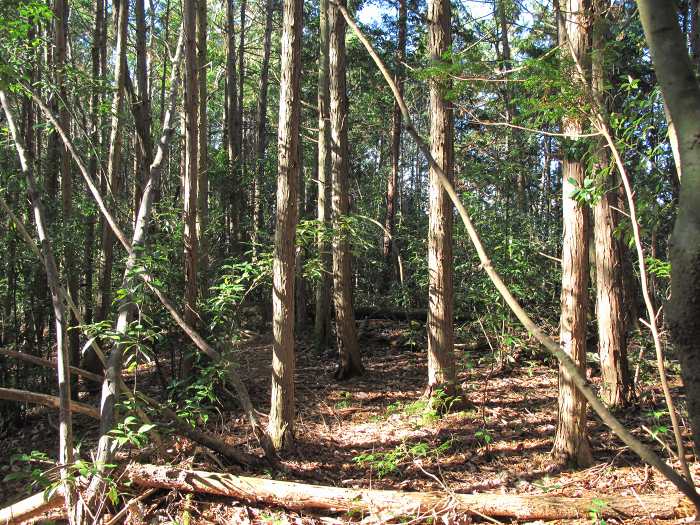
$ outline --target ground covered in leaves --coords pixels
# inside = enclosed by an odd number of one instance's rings
[[[135,459],[202,470],[221,471],[322,485],[413,491],[442,490],[463,493],[538,494],[609,497],[676,493],[675,489],[661,476],[644,465],[592,415],[588,421],[595,462],[589,469],[577,470],[555,463],[549,455],[557,419],[557,368],[551,360],[525,346],[511,345],[508,352],[496,352],[503,344],[496,337],[459,342],[457,360],[464,402],[450,404],[444,416],[431,409],[423,398],[428,368],[421,328],[403,323],[374,320],[362,324],[361,343],[366,374],[340,383],[332,379],[336,360],[333,352],[315,352],[304,337],[298,342],[296,387],[297,413],[295,445],[283,455],[284,473],[268,467],[253,472],[223,464],[216,455],[183,438],[171,436],[161,448],[127,449],[119,455],[122,462]],[[376,522],[376,516],[325,516],[266,508],[221,498],[157,491],[133,507],[127,523],[280,523],[326,524],[353,521]],[[642,362],[638,405],[618,414],[633,432],[668,459],[672,439],[652,363]],[[34,413],[22,428],[4,430],[0,447],[2,477],[28,466],[10,458],[14,455],[43,449],[51,457],[55,452],[56,421],[53,413],[42,408]],[[258,409],[263,415],[269,409],[270,337],[254,335],[236,349],[236,359]],[[208,413],[206,430],[252,453],[262,454],[234,402],[223,393]],[[96,423],[78,416],[75,430],[87,451],[96,438]],[[8,503],[22,497],[27,481],[4,481],[0,501]],[[137,380],[155,395],[161,387],[154,371]],[[438,517],[445,523],[470,523],[484,518],[452,515]],[[624,523],[658,523],[651,517],[639,517]],[[122,487],[125,500],[139,494],[135,488]],[[588,370],[592,381],[598,380],[596,367]],[[690,464],[694,474],[700,477],[700,464]],[[580,523],[596,523],[595,514]],[[41,458],[31,466],[42,470]],[[672,382],[678,389],[679,381],[675,375]]]

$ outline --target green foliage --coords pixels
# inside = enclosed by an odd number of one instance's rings
[[[153,424],[139,424],[138,419],[134,416],[126,416],[123,421],[117,424],[117,428],[113,429],[109,433],[114,439],[119,447],[130,444],[138,448],[142,448],[149,442],[148,433],[157,426]]]
[[[367,453],[358,455],[353,458],[353,462],[361,466],[369,466],[376,474],[380,479],[388,475],[400,472],[399,466],[405,462],[421,458],[436,458],[448,452],[452,445],[452,440],[446,440],[436,447],[424,442],[420,442],[410,446],[404,442],[393,449],[388,451]]]

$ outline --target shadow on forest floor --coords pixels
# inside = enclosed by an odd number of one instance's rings
[[[589,417],[589,429],[595,462],[590,468],[577,471],[554,462],[549,454],[557,420],[557,369],[534,359],[498,371],[487,353],[457,356],[460,383],[466,402],[441,417],[427,409],[422,398],[427,375],[427,354],[394,344],[385,337],[372,337],[372,330],[401,335],[407,326],[388,321],[371,323],[369,336],[361,341],[366,374],[341,383],[334,380],[335,356],[332,352],[315,352],[303,337],[297,343],[296,399],[298,411],[295,446],[282,457],[289,473],[272,473],[276,478],[356,488],[393,489],[422,491],[446,489],[461,493],[484,492],[579,496],[587,494],[664,493],[675,490],[657,474],[642,465],[594,416]],[[271,342],[268,337],[259,337],[240,346],[235,355],[257,409],[264,414],[269,408]],[[253,452],[260,453],[236,406],[227,406],[209,420],[209,430],[232,443],[248,443]],[[158,460],[200,469],[217,470],[217,465],[194,444],[179,437],[174,445],[156,454]],[[631,409],[621,414],[628,428],[663,455],[660,445],[641,430],[642,425],[653,427],[648,404],[643,410]],[[19,438],[1,448],[2,464],[9,458],[9,448],[15,453],[42,447],[38,444]],[[645,384],[646,398],[661,405],[662,397],[656,384]],[[32,428],[47,435],[46,413],[42,414]],[[93,429],[81,436],[88,445],[95,437]],[[78,431],[95,425],[78,421]],[[156,378],[147,386],[157,391]],[[674,387],[678,388],[679,378],[674,377]]]

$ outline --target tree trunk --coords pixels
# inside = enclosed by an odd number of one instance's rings
[[[121,162],[122,128],[123,124],[122,113],[124,102],[127,68],[126,60],[129,0],[120,0],[115,12],[117,31],[117,37],[114,54],[115,58],[114,80],[116,84],[111,109],[111,124],[108,155],[107,176],[108,194],[112,196],[112,203],[117,201],[119,189],[119,174]],[[113,233],[103,219],[102,224],[102,248],[103,264],[100,279],[100,305],[97,320],[101,321],[107,319],[112,301],[112,295],[111,286],[115,239]]]
[[[613,407],[623,407],[630,399],[632,393],[627,356],[627,329],[625,315],[622,276],[622,264],[619,243],[614,234],[618,222],[615,217],[614,210],[619,208],[614,178],[608,175],[609,159],[605,143],[601,140],[596,155],[595,170],[599,173],[597,184],[605,191],[593,208],[594,221],[596,293],[596,316],[598,327],[598,348],[602,377],[600,396],[607,405]],[[602,109],[606,107],[605,92],[605,84],[604,47],[608,37],[608,32],[606,14],[609,7],[609,0],[593,0],[593,31],[592,74],[591,83],[592,91]]]
[[[424,515],[448,514],[483,516],[521,520],[560,520],[587,519],[594,508],[600,509],[598,518],[642,517],[652,515],[658,519],[679,517],[689,513],[682,497],[678,495],[628,497],[599,495],[592,497],[574,498],[548,495],[460,494],[440,492],[408,492],[321,486],[212,472],[183,470],[166,466],[132,464],[125,475],[138,486],[227,496],[241,501],[278,506],[296,511],[321,510],[336,513],[368,513],[378,517],[383,522],[405,517]]]
[[[671,283],[671,298],[668,305],[667,316],[673,341],[680,355],[682,372],[688,403],[688,412],[696,448],[700,447],[700,338],[700,303],[697,299],[700,295],[700,150],[697,142],[700,135],[700,86],[694,72],[693,65],[686,51],[684,38],[678,25],[677,12],[661,0],[637,0],[640,16],[660,86],[670,114],[676,125],[683,176],[680,192],[678,212],[672,236],[670,258],[672,268]]]
[[[265,175],[265,152],[267,144],[267,103],[269,83],[269,65],[271,49],[271,42],[273,15],[273,0],[266,0],[266,15],[263,51],[259,85],[259,92],[256,115],[256,148],[255,167],[253,187],[253,209],[252,240],[255,252],[258,250],[257,246],[260,241],[260,232],[263,220],[263,205],[261,201],[263,197],[262,186]]]
[[[321,274],[316,290],[314,339],[317,350],[323,349],[328,345],[330,336],[332,260],[330,247],[326,239],[325,230],[330,226],[331,210],[331,149],[329,105],[329,41],[328,0],[320,0],[319,23],[319,60],[318,83],[318,161],[317,194],[317,218],[323,228],[317,239],[317,247],[321,262]]]
[[[230,238],[233,253],[237,252],[240,239],[239,223],[240,211],[240,180],[239,175],[240,171],[241,147],[239,129],[241,125],[239,118],[237,89],[238,89],[238,80],[236,70],[236,42],[234,30],[234,0],[226,0],[227,35],[226,66],[226,141],[228,159],[228,176],[224,186],[224,203],[229,212]]]
[[[59,463],[64,466],[72,463],[74,458],[73,449],[71,386],[69,366],[70,362],[69,350],[66,339],[67,322],[64,302],[59,293],[60,279],[52,245],[48,237],[44,206],[37,187],[32,168],[33,162],[23,145],[4,91],[0,90],[0,103],[5,113],[5,119],[18,154],[22,171],[25,177],[37,233],[44,261],[44,267],[51,294],[56,333],[58,396],[59,422]],[[73,492],[69,482],[69,474],[67,468],[61,468],[60,472],[66,499],[66,508],[71,514],[74,502]]]
[[[209,289],[208,278],[208,240],[207,235],[209,199],[209,170],[208,143],[209,127],[207,113],[208,102],[207,79],[208,64],[207,51],[207,31],[208,25],[207,0],[197,0],[197,12],[196,16],[197,30],[197,56],[198,60],[199,102],[197,130],[198,138],[197,204],[197,236],[199,244],[199,255],[198,281],[202,297],[205,301]]]
[[[336,333],[340,362],[336,375],[336,379],[345,379],[364,372],[360,354],[352,302],[352,287],[351,256],[349,242],[343,227],[343,222],[349,212],[349,155],[348,132],[348,105],[346,87],[346,66],[345,39],[346,23],[340,11],[335,4],[329,4],[330,35],[329,40],[329,81],[330,105],[332,186],[333,262],[333,296],[336,319]],[[340,0],[341,5],[345,6],[345,0]]]
[[[152,121],[148,71],[145,9],[144,0],[135,0],[136,35],[136,72],[137,92],[134,104],[134,121],[136,132],[136,168],[134,176],[135,182],[133,204],[134,222],[143,191],[143,187],[148,177],[150,165],[152,160],[151,119]]]
[[[560,344],[585,376],[586,364],[586,330],[588,301],[589,263],[588,240],[589,215],[587,206],[577,203],[571,196],[576,187],[583,187],[584,175],[584,164],[570,151],[565,153],[562,165],[562,198],[563,220],[561,312],[560,325]],[[592,457],[586,431],[586,400],[576,388],[568,371],[560,365],[559,376],[558,424],[552,452],[553,456],[563,462],[573,462],[582,467],[591,463]],[[587,15],[584,0],[559,0],[558,13],[560,28],[560,44],[567,46],[567,35],[579,60],[583,61],[587,52]],[[562,124],[563,133],[574,139],[582,133],[582,122],[576,118],[566,117]]]
[[[199,253],[197,233],[197,199],[198,147],[199,143],[198,134],[199,91],[196,28],[196,7],[195,0],[185,0],[183,4],[183,27],[185,38],[185,74],[183,111],[185,116],[185,155],[183,185],[184,260],[185,272],[185,321],[191,326],[197,325],[198,271],[198,259]],[[187,350],[182,359],[181,377],[186,378],[191,374],[194,362],[194,355]]]
[[[394,273],[395,261],[393,246],[395,230],[395,220],[398,182],[400,166],[401,133],[402,123],[401,112],[397,102],[395,100],[393,110],[391,140],[391,171],[387,179],[385,228],[383,242],[383,256],[386,263],[384,285],[388,286]],[[404,60],[405,62],[407,17],[406,0],[399,0],[398,24],[398,38],[395,59],[395,80],[401,93],[403,94]]]
[[[281,48],[281,70],[278,136],[278,155],[277,208],[275,235],[275,252],[273,262],[273,346],[271,411],[269,418],[268,433],[275,449],[280,450],[291,444],[293,440],[295,409],[294,380],[295,356],[294,326],[295,322],[295,240],[297,217],[297,188],[301,167],[299,152],[301,100],[300,84],[303,11],[303,0],[283,0],[283,30]]]
[[[450,398],[456,394],[456,382],[454,356],[453,299],[453,264],[452,245],[453,209],[451,201],[439,182],[436,170],[431,166],[429,177],[429,217],[428,250],[429,291],[428,304],[428,395],[432,396],[439,390]],[[449,83],[433,79],[430,86],[430,135],[432,156],[451,182],[453,175],[453,114],[451,105],[444,97],[450,87]],[[430,0],[428,4],[428,45],[432,63],[440,63],[444,53],[451,48],[451,33],[450,29],[451,11],[449,0]]]

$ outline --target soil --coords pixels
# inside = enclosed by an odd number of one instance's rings
[[[414,325],[372,319],[363,326],[361,344],[366,374],[343,382],[334,381],[335,353],[314,351],[308,338],[302,336],[297,345],[296,396],[298,411],[295,430],[296,442],[282,457],[286,473],[265,469],[253,472],[222,464],[218,457],[187,439],[171,435],[160,448],[131,449],[121,453],[121,462],[138,456],[145,461],[213,471],[219,470],[316,484],[412,491],[445,490],[463,493],[504,493],[610,497],[677,493],[676,489],[659,474],[642,464],[593,414],[588,419],[595,464],[583,470],[555,463],[549,455],[557,420],[557,367],[525,344],[499,356],[488,347],[458,354],[458,371],[464,400],[450,404],[444,416],[428,408],[423,396],[427,369],[424,340]],[[158,491],[141,501],[127,517],[127,523],[280,523],[327,524],[360,521],[359,517],[295,513],[237,502],[229,499]],[[673,443],[663,405],[663,396],[647,362],[643,362],[638,403],[618,414],[633,433],[669,459],[668,445]],[[40,450],[55,458],[57,429],[55,414],[45,409],[34,410],[21,427],[0,432],[0,476],[27,467],[11,460],[12,455]],[[268,336],[254,336],[238,346],[235,356],[259,412],[268,412],[271,342]],[[222,392],[205,425],[208,431],[252,453],[263,455],[234,401]],[[5,481],[0,488],[0,502],[9,503],[37,490],[24,481]],[[95,422],[78,415],[74,423],[84,451],[89,450],[97,438]],[[137,382],[152,394],[163,394],[154,368],[139,374]],[[442,523],[467,523],[484,520],[477,516],[441,516]],[[675,398],[683,402],[679,377],[671,375]],[[623,523],[660,523],[650,517],[637,517]],[[125,501],[139,494],[134,488],[121,487]],[[599,380],[596,369],[588,369],[593,385]],[[700,464],[691,462],[691,470],[698,480]],[[691,450],[689,431],[685,429],[686,445]],[[579,523],[597,523],[595,516]],[[371,523],[374,517],[368,516],[362,522]],[[487,342],[497,347],[496,337]],[[611,518],[607,523],[622,523]]]

